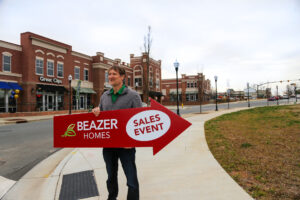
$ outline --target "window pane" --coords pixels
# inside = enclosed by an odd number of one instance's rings
[[[52,62],[47,62],[47,73],[49,76],[53,76],[54,74],[54,63]]]
[[[3,71],[9,71],[10,73],[11,69],[11,56],[9,56],[3,55]]]
[[[75,69],[74,77],[75,75],[75,79],[79,80],[80,78],[80,68],[75,68],[74,71]]]
[[[108,72],[106,70],[105,75],[105,82],[108,83],[109,82],[108,77]]]
[[[63,77],[63,64],[60,63],[56,65],[58,66],[57,73],[59,74],[56,74],[60,77]]]
[[[84,72],[84,80],[87,81],[88,81],[88,70],[85,69]]]
[[[37,59],[36,60],[36,73],[39,74],[43,74],[43,60]]]

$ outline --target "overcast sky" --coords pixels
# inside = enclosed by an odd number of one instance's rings
[[[104,53],[107,58],[119,58],[129,63],[129,54],[142,55],[144,37],[147,33],[147,26],[151,25],[153,39],[151,55],[156,60],[162,60],[162,78],[172,78],[176,77],[173,63],[177,59],[180,64],[179,74],[193,75],[202,71],[214,86],[214,76],[218,75],[218,90],[225,91],[227,87],[237,90],[244,90],[248,81],[250,85],[270,81],[291,80],[300,79],[300,0],[210,0],[185,0],[126,0],[87,0],[83,1],[71,0],[53,0],[49,1],[37,0],[0,0],[0,40],[20,44],[20,33],[28,31],[36,33],[73,46],[73,50],[93,56],[99,51]],[[286,83],[279,84],[280,89],[286,88]]]

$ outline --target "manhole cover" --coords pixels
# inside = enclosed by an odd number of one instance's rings
[[[94,178],[94,174],[93,170],[88,170],[90,171],[87,171],[76,173],[65,175],[63,177],[59,200],[74,200],[92,197],[97,196],[99,196],[99,194],[96,183]]]

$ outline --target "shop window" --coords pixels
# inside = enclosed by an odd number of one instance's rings
[[[0,90],[0,112],[5,112],[6,111],[5,98],[6,97],[5,90],[1,89]]]
[[[74,70],[74,79],[76,80],[80,80],[80,68],[79,67],[75,67]]]
[[[91,106],[91,95],[89,94],[87,94],[87,107],[90,108]]]
[[[89,73],[88,69],[84,69],[84,81],[88,81],[88,74],[89,76],[88,71]]]
[[[59,95],[57,96],[58,106],[58,110],[63,110],[64,108],[64,96],[63,95]]]
[[[57,66],[57,76],[59,77],[63,77],[63,63],[58,63]]]
[[[5,55],[3,55],[3,71],[7,72],[11,72],[11,56]]]
[[[54,62],[52,61],[47,61],[47,75],[50,76],[54,76]]]
[[[44,70],[43,63],[43,59],[41,59],[37,58],[36,61],[36,74],[41,75],[43,75],[43,68]]]

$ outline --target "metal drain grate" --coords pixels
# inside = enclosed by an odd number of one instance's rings
[[[99,194],[96,183],[94,178],[94,174],[93,170],[88,170],[90,171],[84,171],[82,172],[65,175],[63,177],[61,189],[59,197],[59,200],[75,200],[97,196],[99,196]]]

